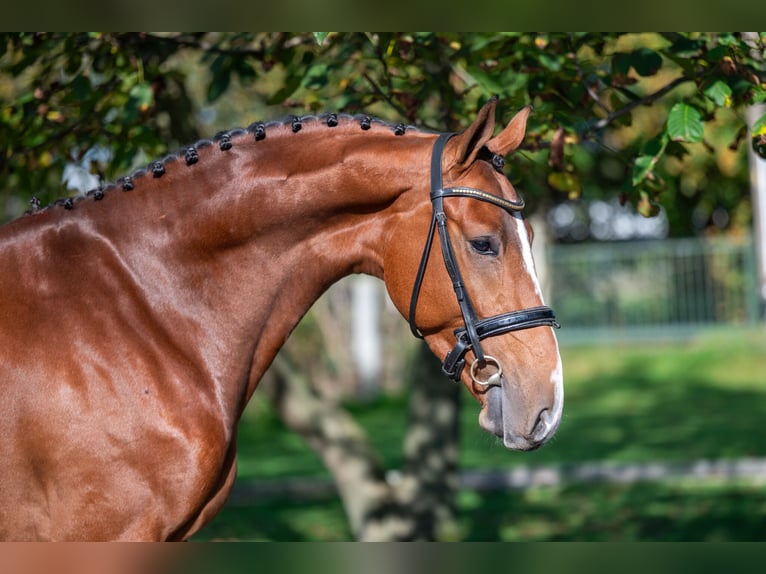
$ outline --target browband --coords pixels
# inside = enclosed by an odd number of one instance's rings
[[[432,201],[435,193],[443,197],[466,197],[475,199],[496,205],[511,213],[522,211],[525,206],[524,200],[520,198],[519,201],[511,201],[499,196],[470,187],[453,187],[445,189],[440,189],[437,191],[432,190],[431,195]]]

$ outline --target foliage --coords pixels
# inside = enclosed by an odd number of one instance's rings
[[[325,110],[363,111],[436,129],[458,130],[468,123],[478,106],[492,94],[500,95],[505,120],[520,106],[534,104],[525,161],[514,161],[513,176],[533,199],[574,197],[605,192],[634,202],[645,216],[656,212],[658,202],[738,208],[747,198],[746,190],[731,193],[731,185],[711,185],[727,148],[740,149],[749,138],[743,116],[744,107],[766,100],[764,34],[486,33],[320,33],[307,34],[259,33],[129,34],[4,34],[0,39],[0,189],[26,201],[34,193],[45,201],[62,194],[59,186],[66,163],[83,161],[88,150],[101,145],[111,150],[111,162],[85,164],[108,180],[143,161],[197,138],[206,126],[203,112],[214,109],[220,118],[234,116],[242,124],[250,123],[252,112],[272,111],[274,107],[300,115]],[[751,135],[754,149],[764,155],[763,117]],[[727,170],[745,180],[741,152],[737,168]],[[19,205],[5,208],[13,215]]]

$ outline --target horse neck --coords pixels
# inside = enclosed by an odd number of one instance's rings
[[[135,180],[134,199],[119,198],[135,207],[130,217],[142,222],[143,229],[133,229],[118,249],[130,254],[137,274],[146,273],[145,283],[167,286],[164,305],[181,309],[172,315],[191,322],[190,328],[205,334],[199,345],[210,347],[205,353],[244,357],[250,362],[246,398],[251,392],[292,329],[322,292],[338,279],[352,273],[382,274],[382,247],[390,214],[400,211],[404,192],[414,187],[426,194],[429,135],[414,132],[397,138],[381,126],[367,132],[316,125],[296,134],[287,127],[274,129],[264,141],[257,142],[248,134],[234,139],[232,148],[222,152],[216,145],[200,151],[198,163],[187,167],[182,160],[170,163],[161,179],[147,175]],[[105,225],[124,226],[124,216],[113,210],[114,219],[104,218]]]
[[[368,133],[348,126],[334,130],[317,124],[295,135],[286,124],[275,128],[264,142],[255,142],[251,137],[241,136],[223,157],[213,150],[223,164],[209,180],[196,186],[203,195],[201,202],[186,213],[187,230],[173,235],[182,250],[222,261],[231,259],[231,272],[245,275],[258,284],[286,281],[292,286],[288,291],[306,291],[308,306],[332,283],[353,272],[382,276],[381,244],[392,206],[401,201],[405,191],[415,187],[426,189],[427,180],[423,168],[430,152],[427,134],[416,133],[405,137],[393,137],[389,129],[381,126]],[[255,258],[259,264],[248,266],[240,264],[240,257]],[[201,260],[196,254],[187,264],[193,265]]]

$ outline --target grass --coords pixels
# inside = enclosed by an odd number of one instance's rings
[[[705,335],[683,342],[604,347],[566,347],[562,350],[566,383],[565,417],[556,438],[541,450],[530,453],[509,452],[477,426],[477,407],[466,395],[462,410],[461,467],[465,469],[509,468],[517,465],[562,464],[590,461],[675,461],[766,456],[761,426],[766,407],[766,332],[762,328]],[[708,481],[630,484],[626,485],[577,485],[497,493],[460,492],[458,504],[461,532],[465,540],[754,540],[766,535],[766,491],[751,484]],[[229,506],[199,535],[198,539],[345,540],[351,538],[339,500],[303,501],[268,500],[248,507]],[[243,419],[240,432],[240,481],[294,476],[330,476],[317,458],[298,437],[284,430],[264,402],[256,399]],[[389,467],[398,467],[406,414],[406,396],[353,407],[358,420],[366,427]]]
[[[459,529],[464,541],[708,541],[761,541],[766,531],[766,490],[761,486],[743,483],[696,482],[640,483],[629,485],[573,485],[562,488],[533,488],[522,491],[484,493],[460,491],[457,502]],[[197,536],[197,540],[349,541],[351,537],[340,500],[327,500],[280,500],[264,501],[248,506],[229,506]]]

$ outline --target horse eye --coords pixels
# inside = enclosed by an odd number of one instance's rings
[[[474,251],[481,255],[496,256],[498,255],[498,251],[495,245],[494,246],[491,238],[482,237],[468,241]]]

